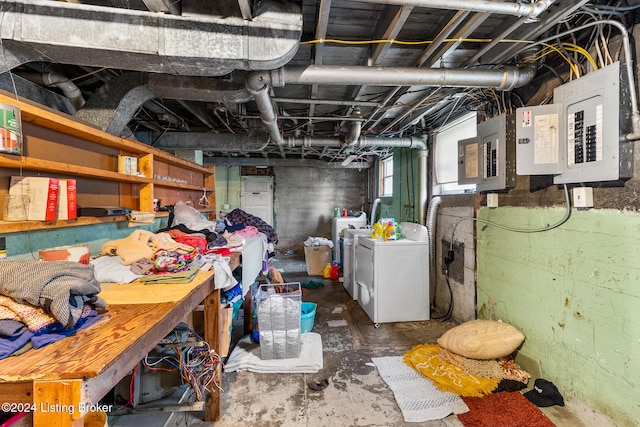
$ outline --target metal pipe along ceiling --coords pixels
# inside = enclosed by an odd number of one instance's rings
[[[276,108],[269,94],[269,86],[282,87],[287,83],[294,84],[339,84],[396,86],[411,85],[423,85],[496,88],[502,90],[508,90],[528,84],[535,76],[535,68],[531,66],[520,69],[515,67],[504,67],[500,69],[448,69],[352,66],[312,66],[302,67],[287,67],[276,70],[252,72],[247,78],[246,87],[254,96],[263,122],[268,130],[271,141],[279,145],[283,158],[284,154],[282,147],[284,142],[277,124]],[[392,145],[389,138],[377,138],[375,146],[388,147],[394,146],[407,147],[409,145]],[[322,145],[328,142],[323,138],[312,138],[307,142],[311,145]],[[351,145],[367,144],[368,138],[361,138]],[[415,146],[411,148],[425,149]]]
[[[359,0],[359,1],[372,3],[400,5],[451,10],[461,10],[511,15],[521,17],[525,16],[531,18],[535,18],[545,11],[556,0],[540,0],[530,3],[515,2],[511,3],[497,1],[475,0]]]
[[[519,68],[515,67],[504,67],[500,69],[455,69],[433,68],[395,67],[341,66],[332,66],[313,65],[304,67],[284,67],[283,82],[291,84],[331,84],[342,85],[405,86],[419,85],[434,86],[495,88],[501,90],[510,90],[530,82],[536,72],[534,67]]]

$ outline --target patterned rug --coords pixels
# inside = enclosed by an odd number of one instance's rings
[[[460,397],[455,394],[445,392],[437,388],[430,379],[426,378],[414,369],[404,363],[402,355],[395,357],[387,357],[371,358],[377,368],[380,375],[392,391],[404,418],[405,422],[422,422],[444,418],[452,414],[461,414],[469,410]]]
[[[415,347],[406,353],[404,357],[404,362],[425,376],[432,380],[437,387],[444,391],[454,393],[460,396],[480,397],[489,394],[498,387],[500,379],[496,378],[487,378],[469,374],[462,369],[449,363],[445,362],[438,357],[441,350],[439,345],[422,344]]]
[[[553,427],[556,425],[548,419],[540,410],[537,406],[532,403],[518,391],[510,392],[505,391],[481,397],[464,397],[462,398],[469,408],[469,412],[463,414],[459,414],[458,418],[465,427]]]

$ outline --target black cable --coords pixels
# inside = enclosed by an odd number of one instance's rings
[[[451,318],[453,311],[454,303],[453,294],[450,282],[450,276],[449,272],[451,272],[447,266],[445,273],[445,277],[448,288],[449,294],[449,306],[446,312],[443,316],[437,317],[431,317],[435,320],[447,321]]]

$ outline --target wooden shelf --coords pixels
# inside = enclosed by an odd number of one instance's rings
[[[133,140],[117,137],[107,133],[90,124],[79,121],[71,116],[51,109],[22,97],[17,97],[6,91],[0,89],[0,103],[19,107],[22,121],[31,123],[72,136],[113,148],[142,155],[153,154],[156,159],[184,168],[203,173],[211,173],[210,169],[174,156],[169,153]]]
[[[77,180],[77,202],[79,206],[119,206],[143,212],[152,212],[155,201],[160,199],[163,205],[173,205],[179,201],[190,202],[195,205],[205,191],[213,196],[215,192],[214,167],[204,167],[148,145],[131,139],[117,137],[67,115],[23,98],[17,99],[7,92],[0,90],[0,103],[16,106],[20,111],[22,126],[23,146],[22,155],[0,153],[0,203],[8,191],[8,183],[11,175],[44,175]],[[28,230],[58,228],[127,220],[123,216],[105,218],[80,218],[76,220],[45,223],[35,222],[0,222],[0,234]],[[131,156],[137,158],[139,175],[129,175],[118,172],[118,161],[120,156]],[[204,213],[215,212],[215,206],[199,210]]]
[[[12,233],[30,230],[30,231],[39,230],[59,228],[91,225],[127,221],[126,215],[113,215],[115,216],[95,217],[82,217],[72,220],[60,220],[47,222],[39,221],[17,221],[13,222],[5,221],[0,221],[0,233]]]

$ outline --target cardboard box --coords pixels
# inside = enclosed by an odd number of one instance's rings
[[[64,179],[59,181],[58,215],[58,220],[68,220],[77,218],[77,200],[76,179]]]
[[[29,198],[27,213],[27,220],[48,221],[55,221],[57,217],[57,206],[59,191],[59,180],[54,178],[40,177],[31,177],[11,176],[9,195],[28,196]]]
[[[304,248],[305,254],[305,258],[307,270],[307,274],[311,276],[324,276],[324,270],[327,264],[331,264],[332,260],[332,249],[327,246],[320,246],[306,247]]]
[[[118,156],[118,172],[129,175],[137,175],[138,171],[138,166],[137,161],[139,160],[135,157],[127,156]]]

